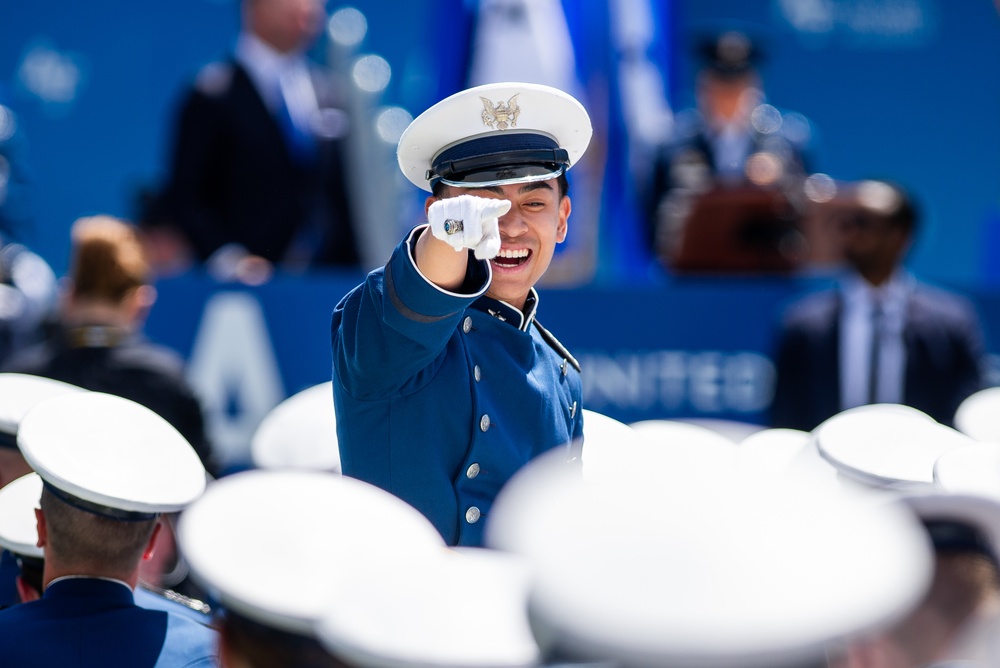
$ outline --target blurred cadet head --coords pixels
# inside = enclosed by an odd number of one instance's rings
[[[696,85],[699,108],[711,119],[735,120],[745,117],[762,101],[761,82],[758,69],[761,53],[748,34],[737,30],[730,30],[702,39],[697,43],[696,54],[700,62]]]
[[[458,548],[422,558],[402,559],[389,570],[377,562],[360,565],[351,579],[338,591],[316,631],[328,650],[357,668],[383,668],[390,665],[400,668],[465,668],[471,666],[498,668],[535,668],[541,658],[529,624],[527,612],[531,574],[525,562],[517,556],[479,548]],[[475,595],[470,597],[469,584],[475,582]]]
[[[42,489],[41,477],[34,473],[29,473],[13,481],[0,490],[0,548],[7,550],[16,560],[19,572],[15,580],[15,584],[20,602],[36,600],[41,597],[43,589],[44,550],[38,546],[37,523],[34,510],[38,507]]]
[[[16,436],[20,422],[28,411],[35,405],[46,398],[69,392],[80,392],[85,390],[73,385],[44,377],[15,373],[0,373],[0,488],[32,471],[17,446]]]
[[[325,15],[324,3],[320,0],[243,0],[243,17],[245,28],[276,50],[283,53],[290,53],[307,49],[320,33]]]
[[[178,542],[195,578],[218,603],[216,609],[222,611],[220,656],[224,667],[281,668],[292,666],[335,668],[343,665],[321,647],[314,628],[338,590],[366,563],[387,566],[387,559],[411,558],[445,549],[443,540],[431,523],[415,509],[389,493],[360,480],[318,471],[253,470],[230,475],[213,482],[202,497],[179,517]]]
[[[139,562],[148,549],[152,549],[151,540],[158,523],[156,518],[124,522],[80,509],[62,500],[49,489],[42,489],[40,509],[45,518],[38,521],[46,527],[45,549],[49,560],[67,560],[84,573],[114,573],[127,572]]]
[[[914,607],[929,585],[932,557],[928,542],[913,514],[844,489],[834,492],[808,474],[763,480],[747,474],[734,455],[696,462],[668,443],[633,443],[631,461],[619,458],[615,466],[587,473],[586,461],[582,477],[554,457],[545,454],[530,463],[501,491],[487,527],[487,545],[526,556],[534,568],[529,613],[542,652],[549,660],[606,662],[619,667],[767,668],[823,665],[831,644],[867,629],[884,628]],[[687,461],[687,468],[664,484],[663,472],[675,468],[678,461]]]
[[[275,406],[260,422],[251,439],[251,458],[255,468],[268,469],[299,469],[327,471],[340,474],[341,466],[336,427],[336,416],[333,401],[332,381],[327,381],[296,393]]]
[[[151,556],[161,513],[177,512],[199,496],[205,488],[206,472],[193,448],[168,422],[144,406],[120,397],[97,392],[78,392],[49,397],[28,410],[18,429],[17,443],[28,464],[39,474],[44,486],[37,517],[39,546],[45,548],[45,582],[70,575],[115,578],[136,586],[141,559]]]
[[[917,227],[919,215],[916,205],[910,194],[899,185],[884,180],[865,180],[851,186],[849,197],[849,206],[841,218],[843,252],[847,261],[866,278],[892,272],[903,259],[909,248]]]
[[[144,315],[155,300],[155,290],[151,285],[151,269],[139,236],[135,228],[126,221],[103,215],[78,219],[71,228],[71,267],[69,293],[64,307],[69,318],[86,318],[79,312],[94,307],[106,307],[121,311],[116,319],[125,319],[124,324]]]
[[[1000,504],[996,500],[970,495],[932,492],[901,497],[899,502],[911,508],[921,520],[933,544],[935,555],[934,574],[930,589],[916,608],[885,631],[856,639],[845,653],[845,663],[834,668],[906,668],[911,666],[952,665],[986,666],[994,664],[988,660],[995,644],[990,638],[1000,604],[1000,589],[996,557],[1000,525]]]

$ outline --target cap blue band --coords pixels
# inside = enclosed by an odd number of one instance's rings
[[[484,136],[460,143],[443,151],[433,160],[431,169],[427,173],[428,180],[444,179],[451,180],[461,180],[461,175],[484,169],[518,165],[548,165],[553,172],[560,166],[566,167],[569,163],[568,152],[558,146],[555,140],[547,135],[526,132],[516,133],[511,132]]]

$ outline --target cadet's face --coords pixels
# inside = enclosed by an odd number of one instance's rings
[[[501,251],[491,262],[493,279],[487,295],[522,309],[530,290],[546,271],[552,259],[556,244],[564,241],[567,230],[567,221],[571,211],[570,197],[560,197],[557,179],[538,182],[474,189],[447,187],[443,195],[448,197],[466,194],[482,197],[510,200],[511,210],[498,220],[501,239]]]

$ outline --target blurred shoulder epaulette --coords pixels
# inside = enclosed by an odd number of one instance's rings
[[[582,371],[579,363],[562,343],[550,332],[546,329],[535,319],[533,322],[543,339],[578,372]]]
[[[166,589],[163,593],[164,597],[170,600],[178,603],[193,610],[207,615],[211,613],[211,607],[206,603],[200,600],[186,596],[172,590]]]
[[[206,603],[200,600],[186,596],[170,589],[149,586],[144,584],[143,586],[153,593],[162,597],[172,602],[183,606],[193,611],[207,615],[211,614],[211,607]]]
[[[201,68],[195,79],[194,86],[196,90],[207,96],[217,96],[223,94],[228,90],[232,80],[234,68],[233,63],[221,62],[214,62],[208,64]]]

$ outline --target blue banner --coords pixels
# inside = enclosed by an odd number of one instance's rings
[[[820,282],[762,278],[737,279],[689,279],[655,287],[542,289],[537,318],[581,361],[585,406],[626,422],[663,418],[702,418],[764,423],[775,379],[771,356],[776,324],[784,305],[805,291],[819,287]],[[193,273],[160,283],[160,297],[145,328],[152,339],[179,350],[189,361],[189,376],[205,404],[214,443],[225,461],[238,464],[247,460],[249,440],[263,416],[285,397],[331,379],[330,316],[339,299],[364,277],[348,273],[306,277],[281,275],[257,289],[223,284]],[[972,294],[982,314],[991,353],[1000,350],[1000,292]],[[989,382],[1000,384],[994,371]]]

